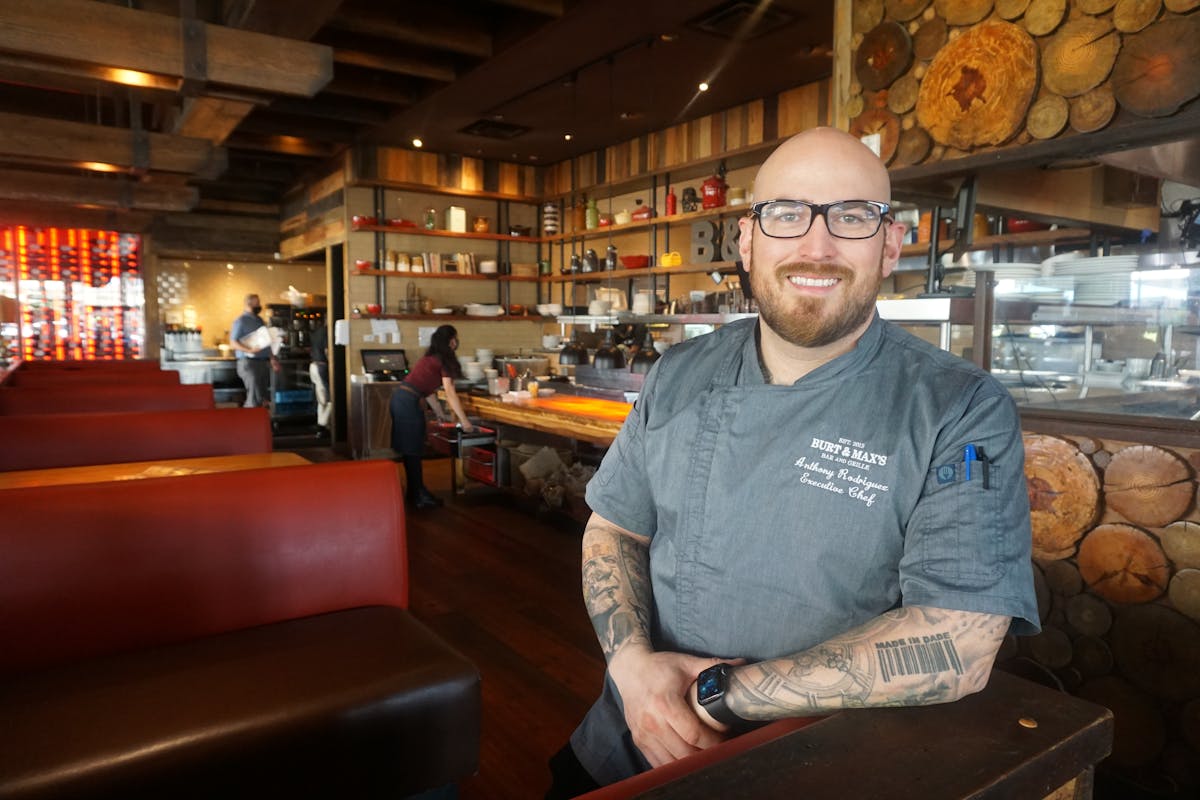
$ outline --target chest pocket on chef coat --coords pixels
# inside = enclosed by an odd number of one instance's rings
[[[1004,493],[997,484],[999,470],[991,470],[988,489],[983,488],[982,462],[974,462],[971,467],[971,480],[965,480],[965,464],[958,463],[932,467],[927,475],[922,496],[908,526],[906,548],[917,569],[939,579],[947,587],[969,590],[976,587],[981,580],[990,581],[998,577],[1006,567],[1001,561],[1003,533],[1000,506]]]

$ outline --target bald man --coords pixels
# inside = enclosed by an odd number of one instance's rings
[[[642,393],[586,492],[592,514],[583,539],[583,592],[608,664],[603,692],[565,748],[550,761],[555,781],[549,797],[565,797],[673,761],[765,721],[858,708],[948,703],[983,688],[1006,631],[1029,635],[1039,630],[1030,559],[1031,534],[1018,415],[1008,392],[986,373],[880,319],[874,310],[878,288],[898,262],[905,227],[891,217],[889,176],[880,160],[856,138],[822,127],[802,133],[781,145],[759,169],[750,214],[740,220],[739,250],[761,313],[670,349],[647,376]]]

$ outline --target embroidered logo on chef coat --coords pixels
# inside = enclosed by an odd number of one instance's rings
[[[800,472],[800,483],[857,500],[869,507],[875,504],[879,494],[891,491],[885,478],[872,476],[872,471],[878,467],[886,467],[889,455],[871,451],[864,443],[841,437],[835,441],[812,437],[810,445],[811,454],[802,456],[793,463]]]

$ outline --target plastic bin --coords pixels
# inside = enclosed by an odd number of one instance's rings
[[[493,445],[464,448],[465,452],[463,462],[465,475],[470,478],[497,487],[497,455]]]

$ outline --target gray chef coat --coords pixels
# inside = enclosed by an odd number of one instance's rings
[[[649,538],[654,613],[651,635],[656,649],[727,658],[768,659],[802,651],[900,605],[922,605],[1011,616],[1016,634],[1036,633],[1038,618],[1032,582],[1030,517],[1023,471],[1023,447],[1016,407],[1006,390],[987,373],[876,317],[854,348],[786,387],[766,384],[759,366],[754,320],[741,321],[670,349],[648,374],[643,391],[587,490],[589,507],[607,520]],[[571,739],[578,758],[600,783],[611,783],[649,767],[630,740],[614,685],[607,677],[603,694]],[[983,449],[990,462],[986,490],[982,461],[973,461],[969,481],[964,456],[968,443]]]

